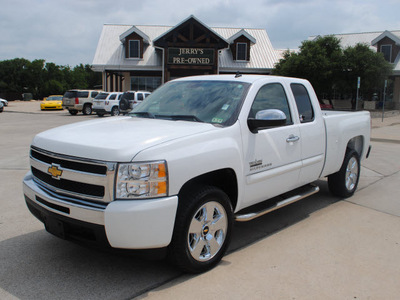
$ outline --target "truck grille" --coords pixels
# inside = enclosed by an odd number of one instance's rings
[[[67,202],[69,197],[74,202],[78,200],[93,202],[107,203],[113,200],[113,193],[114,171],[117,163],[110,163],[90,160],[62,155],[46,151],[35,147],[31,147],[30,155],[31,169],[35,182]]]

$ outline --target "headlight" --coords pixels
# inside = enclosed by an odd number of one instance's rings
[[[166,196],[168,187],[168,177],[166,163],[165,161],[155,161],[157,162],[135,163],[127,163],[119,164],[116,183],[116,199],[126,199],[145,198]]]

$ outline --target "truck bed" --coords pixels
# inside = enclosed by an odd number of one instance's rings
[[[366,144],[370,138],[370,113],[367,111],[340,111],[331,110],[327,111],[322,111],[323,118],[325,123],[325,127],[327,139],[325,164],[323,172],[320,177],[323,177],[339,171],[340,166],[337,161],[343,161],[346,149],[346,146],[353,137],[358,137],[354,141],[361,150],[360,159],[365,158],[368,148]]]

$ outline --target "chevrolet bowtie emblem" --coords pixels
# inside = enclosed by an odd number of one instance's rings
[[[52,175],[52,178],[59,180],[61,176],[63,171],[59,169],[60,166],[59,165],[55,165],[53,164],[52,166],[48,168],[48,173]]]

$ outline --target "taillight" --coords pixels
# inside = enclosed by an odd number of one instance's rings
[[[75,104],[79,104],[79,98],[77,96],[75,99]]]

